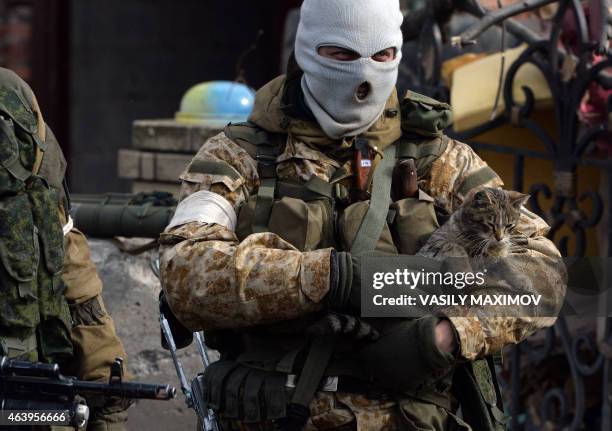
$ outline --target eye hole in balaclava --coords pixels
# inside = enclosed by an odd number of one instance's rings
[[[352,50],[337,46],[323,46],[318,48],[318,54],[323,57],[331,58],[337,61],[350,62],[355,61],[361,58],[360,54]],[[383,63],[395,60],[397,49],[393,47],[389,47],[374,54],[371,59],[377,62]],[[355,95],[358,101],[364,101],[370,93],[373,85],[368,81],[364,81],[355,89]]]
[[[344,61],[348,62],[357,60],[362,57],[359,53],[349,49],[337,46],[322,46],[317,49],[318,55],[340,61]],[[396,47],[390,47],[376,53],[371,57],[373,61],[382,62],[387,62],[395,60],[397,52]]]

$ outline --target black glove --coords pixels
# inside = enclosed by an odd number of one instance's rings
[[[435,343],[435,329],[440,320],[436,317],[426,317],[413,320],[394,320],[380,330],[380,338],[376,341],[364,345],[358,352],[356,356],[362,360],[366,371],[372,379],[383,386],[401,391],[414,390],[433,383],[448,372],[457,361],[452,354],[440,351]]]
[[[379,332],[368,323],[358,317],[333,311],[329,311],[307,328],[307,333],[311,335],[321,336],[328,335],[343,335],[358,341],[364,340],[373,341],[379,338]]]
[[[164,315],[168,322],[177,349],[181,349],[190,345],[193,340],[193,332],[184,326],[178,319],[172,311],[162,290],[159,297],[159,311]],[[168,350],[170,349],[163,334],[161,331],[161,344],[163,349]]]
[[[355,309],[360,307],[360,262],[356,259],[354,260],[350,253],[346,252],[338,252],[334,250],[331,254],[331,262],[330,267],[331,271],[330,282],[330,290],[328,296],[329,305],[333,308],[342,309],[352,305]],[[354,289],[358,294],[353,294]]]
[[[338,309],[361,309],[361,291],[362,287],[361,272],[363,259],[370,257],[376,257],[393,256],[383,252],[375,251],[368,252],[355,255],[348,252],[342,252],[332,251],[331,256],[331,263],[330,290],[328,296],[328,303],[331,308]],[[441,266],[439,262],[429,258],[419,257],[422,263],[418,264],[413,262],[416,266],[413,271],[419,271],[423,268],[427,268],[430,271],[439,270]],[[437,286],[425,286],[423,292],[429,294],[437,293]],[[416,293],[419,289],[413,288],[411,292]]]

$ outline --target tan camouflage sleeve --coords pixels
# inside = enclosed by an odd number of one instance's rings
[[[449,317],[455,328],[460,344],[460,353],[463,358],[471,360],[500,352],[505,345],[517,343],[540,329],[553,325],[556,319],[552,317],[491,317],[491,307],[486,314],[476,306],[452,315],[462,317]],[[539,217],[525,209],[518,225],[518,232],[525,237],[525,244],[521,255],[529,257],[523,260],[512,270],[530,278],[530,293],[541,295],[548,305],[547,309],[559,310],[565,293],[565,274],[559,252],[553,243],[545,237],[549,230],[548,225]],[[468,176],[488,165],[467,145],[456,141],[452,141],[441,157],[432,164],[432,168],[422,186],[436,199],[436,205],[450,213],[457,209],[463,203],[463,196],[458,192]],[[502,187],[503,183],[500,178],[495,178],[483,185],[493,187]],[[508,310],[500,311],[500,316],[508,316]],[[516,316],[527,315],[517,310]],[[494,289],[498,286],[486,286]]]
[[[422,181],[421,187],[435,199],[436,206],[450,214],[460,207],[463,202],[464,196],[459,192],[466,179],[483,168],[488,166],[468,145],[451,139],[445,152],[436,160],[432,164],[431,168],[426,176]],[[483,185],[491,187],[502,187],[505,183],[498,177]]]
[[[301,252],[275,234],[267,233],[253,234],[240,242],[233,231],[221,225],[192,222],[169,230],[162,234],[160,252],[162,284],[173,311],[186,326],[193,330],[238,328],[281,321],[305,315],[321,308],[320,302],[329,290],[330,255],[331,249]],[[236,180],[222,175],[191,173],[189,166],[182,176],[181,199],[202,190],[211,191],[225,198],[237,213],[240,206],[259,185],[256,164],[247,152],[222,133],[208,140],[195,157],[193,163],[197,161],[222,161],[230,164],[241,176]]]

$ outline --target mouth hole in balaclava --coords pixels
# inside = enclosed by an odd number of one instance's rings
[[[361,101],[365,100],[370,93],[371,91],[371,85],[368,81],[361,83],[357,88],[355,94],[356,98],[360,101]]]

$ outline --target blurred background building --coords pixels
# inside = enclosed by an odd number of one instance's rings
[[[171,118],[179,108],[181,97],[191,85],[210,80],[234,80],[238,75],[237,65],[240,57],[255,41],[259,30],[264,30],[255,50],[248,56],[243,73],[249,85],[257,88],[280,72],[283,31],[287,11],[300,5],[300,0],[267,0],[263,2],[244,0],[220,1],[192,0],[105,0],[0,0],[0,66],[12,69],[29,82],[35,91],[47,121],[56,133],[69,162],[69,183],[73,192],[129,191],[130,183],[116,177],[118,148],[129,147],[133,120],[145,118]]]

